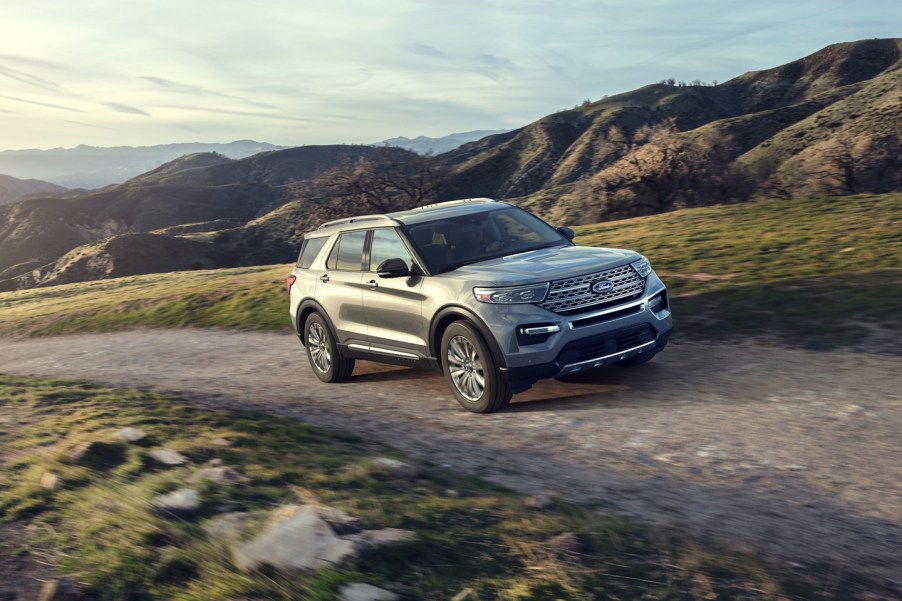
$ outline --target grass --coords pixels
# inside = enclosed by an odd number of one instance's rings
[[[802,347],[821,348],[844,346],[866,348],[873,342],[881,351],[902,352],[897,339],[902,332],[902,318],[898,311],[898,299],[902,293],[902,194],[782,201],[759,201],[745,204],[681,210],[670,213],[576,228],[579,244],[633,248],[648,256],[671,292],[678,336],[692,338],[765,336]]]
[[[811,348],[849,347],[901,353],[902,318],[897,309],[902,290],[902,194],[784,201],[761,201],[743,204],[681,210],[666,214],[598,224],[576,228],[579,244],[633,248],[648,256],[670,290],[678,339],[714,339],[757,336]],[[46,335],[137,327],[217,327],[283,331],[289,328],[284,280],[291,267],[286,265],[148,275],[0,294],[0,335]]]
[[[685,536],[651,530],[605,513],[604,508],[556,503],[544,511],[528,508],[522,495],[429,464],[413,480],[386,472],[373,464],[374,455],[397,456],[389,450],[348,435],[250,413],[199,411],[177,398],[154,393],[107,389],[87,384],[0,376],[0,523],[28,521],[27,535],[10,548],[57,566],[62,574],[78,582],[87,599],[110,599],[334,599],[341,584],[363,582],[394,588],[406,599],[448,599],[469,586],[480,599],[755,599],[838,598],[850,584],[841,582],[824,589],[815,569],[806,582],[774,572],[753,556],[722,552]],[[203,526],[211,516],[228,511],[257,511],[299,501],[291,488],[298,487],[362,520],[367,528],[397,527],[416,531],[417,540],[366,554],[355,562],[311,574],[243,573],[232,567],[227,547],[204,537]],[[195,467],[215,458],[243,473],[250,481],[242,487],[201,486],[203,506],[196,519],[170,519],[151,510],[153,497],[185,485]],[[163,470],[150,466],[145,454],[156,446],[175,449],[190,458],[191,466]],[[68,458],[73,448],[84,442],[104,443],[99,461],[73,463]],[[112,435],[123,427],[138,427],[148,434],[145,445],[118,442]],[[40,485],[47,472],[60,476],[64,485],[52,491]],[[214,438],[227,438],[231,446],[211,445]]]

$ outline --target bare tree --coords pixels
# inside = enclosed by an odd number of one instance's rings
[[[396,149],[386,149],[369,158],[354,160],[348,158],[336,167],[320,175],[313,183],[314,201],[326,218],[368,213],[382,213],[412,208],[432,202],[447,178],[446,170],[442,164],[433,157],[401,152]]]
[[[607,143],[621,147],[622,157],[595,177],[595,189],[599,191],[604,204],[604,212],[622,216],[663,212],[682,206],[696,206],[744,198],[747,194],[742,170],[730,164],[735,152],[730,138],[712,129],[692,134],[680,133],[677,128],[673,117],[660,123],[642,126],[632,136],[626,137],[621,130],[609,130]]]

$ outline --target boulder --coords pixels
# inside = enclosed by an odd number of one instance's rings
[[[339,592],[339,601],[397,601],[400,597],[396,593],[365,583],[352,583],[342,586]]]
[[[354,544],[338,537],[326,521],[319,516],[318,507],[290,505],[276,510],[270,522],[259,535],[247,542],[232,546],[233,563],[243,572],[252,572],[266,565],[285,572],[314,570],[341,563],[354,554]]]
[[[114,434],[114,437],[125,442],[137,442],[147,437],[146,434],[143,430],[131,427],[127,427],[120,430]]]
[[[161,512],[183,516],[193,514],[201,505],[201,500],[199,492],[193,489],[183,488],[157,497],[154,501],[154,506]]]
[[[155,449],[147,454],[158,463],[171,467],[183,465],[188,461],[187,457],[172,449]]]

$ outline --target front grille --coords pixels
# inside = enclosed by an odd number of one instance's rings
[[[552,282],[546,300],[538,305],[556,313],[567,315],[590,309],[596,309],[614,305],[640,297],[644,289],[645,279],[628,265],[617,268]],[[598,294],[593,292],[590,287],[599,280],[609,280],[615,285],[608,293]]]

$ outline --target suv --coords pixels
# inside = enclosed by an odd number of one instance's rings
[[[324,382],[340,382],[349,379],[357,359],[442,370],[455,397],[469,412],[492,412],[507,405],[513,393],[524,391],[539,379],[565,376],[610,364],[635,365],[646,362],[665,347],[673,327],[666,289],[646,258],[632,251],[575,246],[571,228],[553,228],[531,213],[509,204],[481,198],[451,201],[383,215],[371,215],[334,220],[305,235],[297,263],[287,279],[291,319],[315,375]]]

